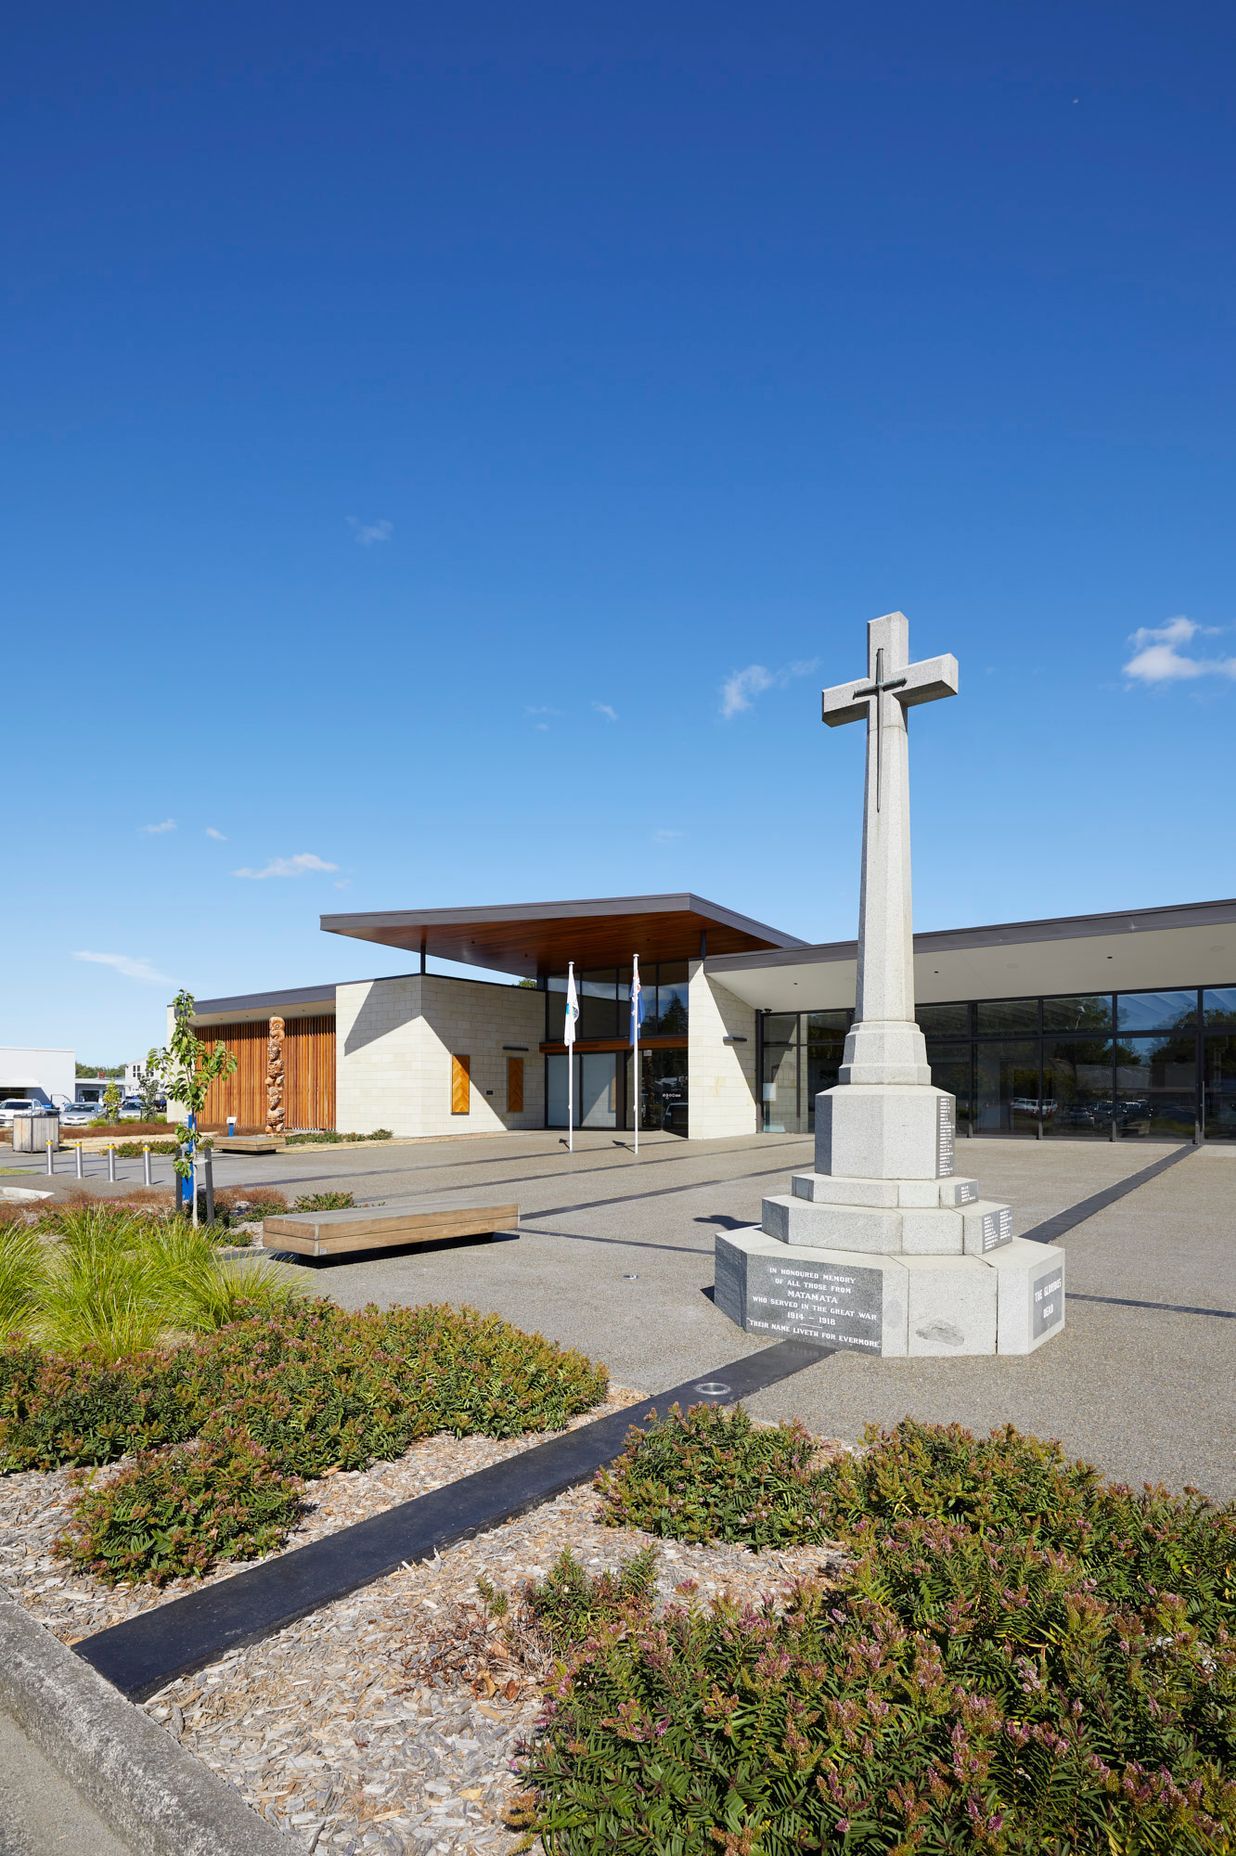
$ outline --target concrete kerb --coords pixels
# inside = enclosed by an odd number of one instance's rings
[[[0,1703],[78,1791],[140,1856],[289,1856],[290,1840],[250,1809],[237,1792],[217,1776],[0,1590]]]

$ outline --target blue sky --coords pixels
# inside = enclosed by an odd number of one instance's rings
[[[861,731],[820,728],[818,688],[861,672],[865,619],[900,606],[917,656],[956,652],[963,692],[917,715],[913,735],[916,919],[921,928],[1181,901],[1231,893],[1236,614],[1232,595],[1234,14],[1222,6],[679,4],[145,6],[30,9],[11,26],[4,78],[4,617],[0,645],[8,906],[0,914],[0,1043],[68,1044],[100,1061],[144,1053],[175,984],[203,995],[401,970],[399,957],[319,933],[319,912],[691,888],[813,940],[854,933]]]

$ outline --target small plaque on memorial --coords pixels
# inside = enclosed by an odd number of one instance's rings
[[[959,1206],[975,1202],[978,1197],[978,1186],[976,1180],[966,1180],[959,1185],[954,1203]]]
[[[883,1272],[876,1268],[798,1264],[753,1254],[748,1260],[745,1319],[746,1331],[794,1337],[829,1346],[880,1354],[882,1350],[883,1302]]]
[[[983,1215],[982,1228],[982,1249],[984,1253],[1006,1245],[1012,1241],[1012,1207],[1002,1206]]]
[[[938,1097],[937,1110],[936,1155],[936,1178],[944,1178],[953,1174],[955,1163],[955,1098],[947,1094],[942,1094]]]
[[[1032,1281],[1032,1337],[1036,1339],[1062,1322],[1064,1310],[1064,1267],[1062,1259],[1058,1264],[1045,1271]]]

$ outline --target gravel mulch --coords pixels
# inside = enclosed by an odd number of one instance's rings
[[[521,1834],[503,1826],[507,1803],[520,1788],[513,1764],[519,1743],[533,1728],[540,1712],[540,1688],[533,1672],[507,1659],[501,1630],[486,1619],[475,1594],[479,1576],[507,1590],[546,1573],[567,1546],[592,1573],[614,1568],[646,1545],[658,1552],[658,1600],[669,1601],[683,1582],[694,1581],[697,1601],[724,1593],[748,1602],[786,1590],[799,1579],[835,1577],[845,1558],[836,1546],[753,1552],[733,1545],[691,1546],[600,1523],[595,1491],[583,1486],[421,1565],[409,1566],[259,1643],[237,1650],[206,1670],[172,1683],[145,1704],[150,1713],[308,1851],[414,1856],[506,1855],[521,1848]]]
[[[89,1576],[76,1574],[51,1553],[52,1542],[69,1520],[78,1472],[67,1468],[47,1472],[26,1470],[0,1477],[0,1583],[45,1626],[68,1644],[206,1585],[234,1576],[257,1562],[224,1564],[202,1580],[177,1580],[160,1589],[145,1586],[109,1587]],[[503,1441],[479,1436],[459,1438],[440,1434],[421,1441],[396,1461],[378,1463],[363,1472],[333,1472],[303,1486],[307,1511],[289,1537],[284,1551],[306,1544],[516,1454],[561,1433],[541,1432]],[[643,1395],[612,1384],[604,1402],[571,1422],[569,1430],[637,1402]],[[128,1459],[89,1473],[101,1481],[115,1475]]]
[[[845,1560],[837,1546],[754,1551],[727,1545],[692,1546],[601,1524],[596,1493],[585,1485],[427,1562],[409,1565],[259,1642],[231,1652],[201,1672],[174,1681],[144,1704],[149,1713],[287,1834],[290,1850],[334,1856],[514,1856],[524,1838],[503,1823],[508,1804],[520,1788],[515,1753],[540,1716],[541,1692],[536,1670],[510,1657],[503,1631],[477,1601],[478,1578],[509,1591],[545,1574],[566,1547],[593,1573],[615,1568],[644,1546],[657,1551],[657,1600],[668,1603],[688,1581],[698,1603],[724,1593],[744,1603],[777,1596],[802,1579],[834,1578]],[[181,1581],[162,1590],[110,1587],[71,1572],[51,1555],[51,1543],[68,1518],[74,1472],[63,1470],[0,1477],[0,1581],[52,1632],[68,1643],[245,1568],[222,1567],[206,1581]],[[536,1434],[513,1441],[436,1436],[397,1459],[357,1473],[339,1472],[305,1485],[311,1508],[288,1541],[289,1548],[325,1535],[543,1441]],[[638,1401],[640,1394],[612,1386],[606,1402],[576,1424]]]

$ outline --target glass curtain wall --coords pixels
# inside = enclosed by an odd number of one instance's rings
[[[957,1097],[958,1132],[1007,1137],[1108,1139],[1144,1138],[1236,1140],[1236,991],[1236,986],[934,1004],[918,1008],[934,1082]],[[836,1082],[849,1012],[806,1014],[766,1013],[761,1018],[761,1070],[763,1125],[766,1131],[808,1133],[814,1128],[814,1096]]]
[[[687,1133],[688,1075],[688,965],[687,961],[641,963],[640,1079],[638,1092],[641,1130]],[[630,1050],[591,1051],[576,1049],[574,1060],[576,1126],[633,1128],[636,1100]],[[630,968],[576,969],[580,1013],[576,1031],[578,1043],[628,1043],[630,1035]],[[546,1126],[565,1127],[567,1119],[567,1055],[551,1052],[546,1055],[547,1103]],[[564,1034],[566,975],[549,976],[545,986],[545,1041],[559,1042]],[[646,1038],[660,1041],[650,1048],[642,1042]]]

